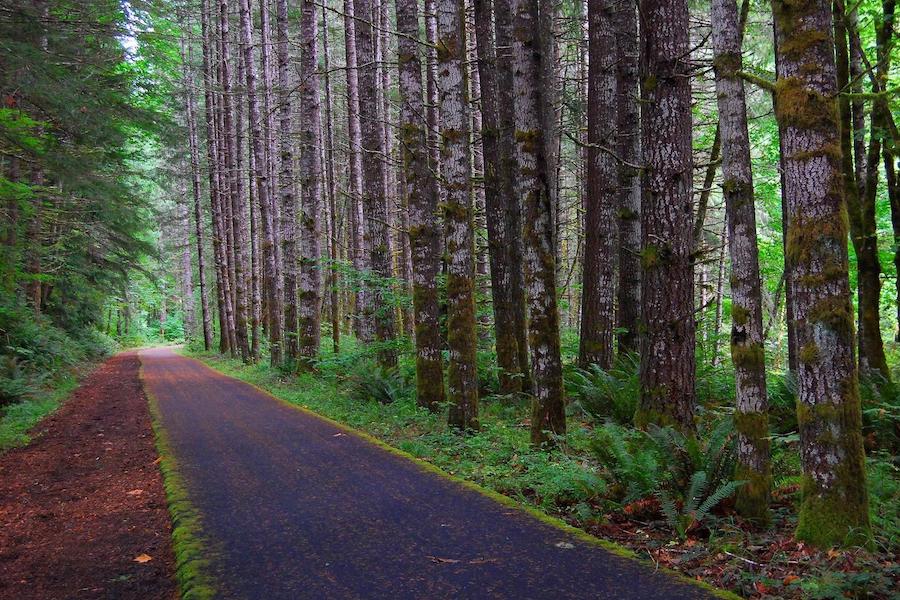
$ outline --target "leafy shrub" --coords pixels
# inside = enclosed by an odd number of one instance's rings
[[[30,383],[24,370],[23,365],[18,357],[10,355],[0,356],[0,407],[18,402],[28,395],[32,390]]]
[[[693,477],[699,472],[705,472],[707,485],[715,491],[732,479],[736,462],[736,455],[733,424],[731,418],[722,418],[716,422],[700,427],[696,435],[685,434],[673,428],[650,426],[647,433],[664,463],[663,475],[665,479],[664,487],[685,500],[689,495]]]
[[[683,498],[677,498],[670,489],[662,489],[657,493],[663,513],[669,525],[680,539],[686,539],[688,531],[701,522],[707,517],[712,509],[722,501],[732,495],[744,482],[730,481],[724,482],[709,494],[709,481],[705,471],[696,471],[691,477],[689,485]]]
[[[605,371],[596,365],[591,365],[586,369],[573,368],[568,374],[566,383],[570,395],[576,399],[573,403],[591,417],[598,420],[611,419],[617,423],[625,425],[633,423],[633,418],[640,393],[639,372],[639,359],[635,356],[627,356],[618,360],[612,369]]]
[[[591,449],[608,473],[614,485],[609,488],[610,496],[626,504],[652,496],[658,497],[667,521],[678,536],[683,538],[691,528],[705,519],[713,508],[731,495],[743,483],[732,480],[736,460],[732,422],[730,418],[721,418],[715,422],[699,429],[696,435],[684,434],[673,428],[652,426],[645,432],[608,423],[596,430]]]
[[[385,369],[370,362],[366,361],[349,377],[349,386],[348,393],[351,398],[360,402],[367,402],[376,401],[382,404],[390,404],[396,401],[409,396],[411,391],[411,386],[406,382],[397,369]]]
[[[611,497],[624,503],[628,503],[653,495],[660,484],[661,461],[657,449],[643,432],[635,429],[628,429],[617,424],[607,423],[595,431],[595,436],[591,443],[591,450],[607,471],[612,481],[609,491]]]

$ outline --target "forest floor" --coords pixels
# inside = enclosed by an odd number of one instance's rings
[[[686,599],[714,597],[711,591],[617,552],[595,539],[519,508],[515,503],[465,485],[338,424],[284,403],[253,387],[165,349],[141,351],[145,387],[155,403],[168,447],[177,459],[179,473],[203,525],[203,543],[217,597],[264,598],[334,597],[345,598],[580,598],[593,597]]]
[[[140,364],[135,352],[115,356],[89,376],[59,410],[36,426],[31,433],[32,443],[0,455],[0,599],[99,598],[157,600],[177,598],[171,542],[171,528],[147,402],[138,375]]]

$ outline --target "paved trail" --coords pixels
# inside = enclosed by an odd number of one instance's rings
[[[425,470],[319,418],[295,410],[244,384],[163,348],[141,352],[147,388],[158,400],[161,416],[193,501],[202,515],[206,534],[215,550],[213,562],[222,598],[266,599],[402,598],[431,599],[454,598],[536,598],[681,599],[710,597],[707,592],[609,552]]]

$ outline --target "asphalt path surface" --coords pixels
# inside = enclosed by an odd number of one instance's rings
[[[264,599],[341,598],[439,599],[444,598],[517,598],[695,599],[713,597],[709,592],[637,561],[624,558],[419,466],[325,420],[286,405],[252,387],[164,348],[141,351],[145,385],[158,404],[162,421],[192,501],[200,514],[220,598]]]

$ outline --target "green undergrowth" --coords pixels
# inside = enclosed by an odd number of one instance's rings
[[[201,519],[199,513],[191,502],[185,482],[178,469],[178,464],[165,431],[161,423],[161,418],[156,401],[145,386],[144,388],[149,404],[161,472],[173,529],[172,536],[176,565],[176,576],[179,584],[181,600],[206,600],[216,597],[216,586],[210,571],[209,555],[210,551],[203,537]]]
[[[32,308],[0,293],[0,452],[30,442],[28,431],[42,419],[56,410],[77,386],[78,382],[102,360],[118,348],[117,343],[88,324],[62,323],[46,314],[36,315]]]
[[[28,432],[43,419],[58,409],[64,401],[77,387],[80,380],[84,374],[90,371],[93,365],[86,365],[81,368],[61,375],[42,389],[34,391],[29,398],[8,406],[0,410],[0,453],[14,447],[26,445],[32,440]]]

